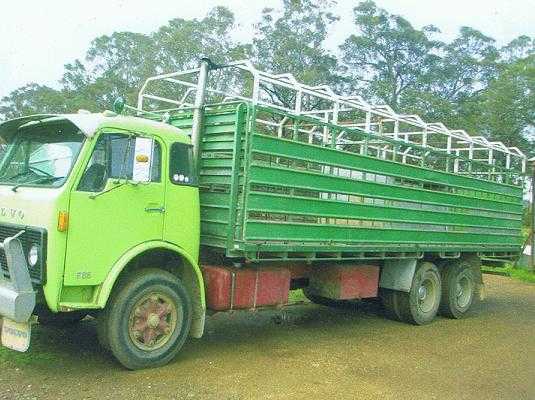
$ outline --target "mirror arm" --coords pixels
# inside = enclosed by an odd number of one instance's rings
[[[128,182],[127,180],[123,182],[122,182],[119,180],[118,180],[114,182],[115,186],[109,189],[89,196],[90,199],[95,200],[96,198],[108,193],[127,184]]]

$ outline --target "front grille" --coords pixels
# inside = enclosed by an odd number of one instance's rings
[[[23,230],[25,231],[19,238],[22,244],[25,256],[27,256],[31,246],[35,244],[39,245],[40,251],[38,263],[34,267],[30,267],[29,271],[33,284],[42,285],[46,283],[45,274],[46,268],[46,236],[46,230],[37,228],[18,225],[4,224],[0,224],[0,242],[3,242],[7,237],[11,237]],[[0,251],[0,265],[3,273],[7,278],[9,275],[7,265],[7,260],[4,251]]]

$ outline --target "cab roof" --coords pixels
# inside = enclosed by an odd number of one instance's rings
[[[77,127],[86,137],[90,138],[94,136],[97,130],[104,128],[108,128],[123,129],[144,134],[160,136],[164,139],[190,143],[190,138],[181,130],[169,124],[143,118],[119,115],[109,112],[102,113],[55,114],[40,114],[23,117],[7,121],[0,124],[0,136],[8,143],[18,130],[32,125],[57,121],[68,121]]]

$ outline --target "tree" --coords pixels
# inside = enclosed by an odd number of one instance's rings
[[[45,112],[74,112],[81,108],[96,112],[108,108],[117,96],[124,96],[129,104],[135,104],[138,91],[145,79],[152,75],[197,67],[201,56],[209,56],[216,64],[249,57],[261,69],[277,73],[290,72],[300,81],[311,85],[328,84],[341,93],[359,93],[372,102],[385,103],[404,113],[417,113],[430,122],[441,121],[453,129],[462,129],[516,146],[531,154],[531,142],[535,133],[535,39],[522,35],[498,50],[493,39],[470,27],[463,27],[453,41],[444,43],[435,39],[438,29],[432,25],[417,29],[402,17],[388,13],[369,0],[360,3],[354,9],[355,32],[341,44],[339,58],[326,49],[325,44],[330,30],[339,18],[330,12],[335,2],[331,0],[283,0],[281,9],[265,9],[255,28],[255,37],[244,43],[237,43],[232,38],[235,21],[233,13],[224,7],[215,7],[203,18],[190,20],[175,18],[151,33],[116,32],[96,38],[91,44],[84,58],[66,64],[58,89],[32,83],[15,90],[0,101],[0,118],[11,118],[26,114]],[[250,80],[241,83],[226,71],[213,72],[210,84],[227,94],[252,89]],[[266,85],[265,90],[275,102],[290,108],[295,102],[295,93]],[[172,96],[178,95],[163,84],[154,88],[157,94]],[[323,108],[323,104],[305,99],[306,109]]]
[[[463,129],[473,134],[483,135],[493,140],[500,140],[510,146],[517,146],[525,151],[530,151],[529,141],[526,136],[533,130],[533,97],[532,58],[535,53],[535,42],[527,36],[519,37],[502,49],[497,49],[495,40],[470,27],[462,27],[457,37],[448,44],[432,39],[437,30],[433,25],[417,30],[406,20],[379,8],[370,0],[359,4],[354,10],[357,33],[348,37],[341,47],[345,71],[354,82],[352,87],[372,101],[387,104],[403,113],[419,114],[429,122],[441,121],[452,129]]]
[[[200,20],[187,20],[180,18],[173,19],[166,25],[158,29],[153,35],[157,50],[155,60],[159,72],[167,72],[197,67],[201,57],[205,56],[217,63],[223,63],[244,55],[246,48],[242,45],[237,45],[231,38],[231,33],[235,25],[234,15],[231,11],[223,7],[216,7],[210,11],[206,17]]]
[[[431,73],[431,78],[428,86],[424,88],[425,95],[422,97],[428,101],[419,105],[420,110],[414,110],[432,119],[442,121],[452,128],[478,131],[479,122],[476,117],[481,113],[481,94],[498,73],[498,66],[499,52],[493,39],[472,28],[462,27],[457,38],[442,47],[440,58]]]
[[[203,19],[187,20],[176,18],[149,35],[130,32],[116,32],[110,35],[104,35],[93,40],[83,60],[77,60],[67,64],[58,90],[33,84],[16,90],[1,101],[0,114],[7,118],[36,110],[53,110],[74,112],[81,108],[93,111],[100,111],[109,107],[118,96],[124,97],[129,104],[135,105],[137,101],[137,94],[145,79],[156,74],[190,68],[197,65],[201,56],[206,55],[218,62],[224,62],[243,55],[247,46],[236,44],[229,37],[234,24],[234,16],[227,8],[216,7]]]
[[[532,38],[526,35],[522,35],[512,41],[501,49],[502,56],[505,60],[509,62],[518,60],[529,56],[535,54],[535,39]]]
[[[329,27],[339,19],[327,10],[335,3],[331,1],[307,0],[284,0],[282,10],[268,9],[263,10],[261,21],[256,26],[256,35],[253,40],[252,47],[252,58],[257,67],[264,70],[279,73],[291,73],[301,82],[312,85],[328,84],[334,86],[339,84],[340,80],[337,74],[337,58],[325,49],[324,44],[327,38]],[[280,89],[275,89],[265,88],[271,95],[273,101],[281,103],[289,108],[293,100],[292,94]]]
[[[502,66],[499,76],[490,83],[483,96],[483,107],[484,111],[481,116],[483,126],[488,136],[495,140],[499,140],[510,146],[516,146],[522,149],[528,154],[533,155],[530,143],[533,139],[533,132],[535,128],[535,55],[531,55],[512,64]]]
[[[329,26],[340,19],[328,11],[333,5],[334,1],[301,0],[283,0],[283,10],[264,9],[261,20],[256,26],[256,35],[253,40],[253,55],[255,63],[263,69],[280,73],[285,72],[294,74],[298,80],[308,84],[336,83],[336,69],[337,63],[336,58],[325,49],[324,44],[327,38]]]
[[[13,91],[7,96],[1,99],[0,108],[0,115],[2,115],[7,119],[15,118],[21,116],[42,113],[61,113],[66,111],[66,104],[61,92],[46,86],[39,85],[34,82]]]
[[[350,87],[353,91],[361,92],[367,97],[389,105],[394,108],[407,103],[404,98],[406,93],[417,91],[430,86],[436,65],[440,62],[440,58],[437,54],[444,45],[431,37],[439,30],[433,26],[427,26],[418,31],[407,20],[400,16],[392,15],[384,10],[377,7],[373,1],[364,1],[354,8],[355,24],[358,30],[357,34],[350,35],[341,46],[342,57],[345,71],[354,83]]]

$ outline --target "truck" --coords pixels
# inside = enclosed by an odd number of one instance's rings
[[[219,66],[204,58],[197,68],[151,77],[143,84],[135,107],[116,100],[113,111],[31,115],[0,123],[0,135],[6,147],[0,163],[0,313],[2,345],[17,351],[28,351],[33,323],[74,323],[88,316],[96,318],[99,341],[127,370],[161,366],[173,360],[189,337],[201,338],[207,314],[236,310],[253,310],[287,306],[291,290],[301,290],[311,302],[331,306],[360,299],[380,299],[389,317],[416,325],[430,324],[438,314],[451,318],[463,318],[483,293],[482,261],[504,262],[520,254],[526,156],[518,149],[411,115],[399,114],[387,105],[375,105],[358,96],[341,96],[327,86],[311,86],[298,82],[292,74],[274,74],[260,71],[248,59]]]

